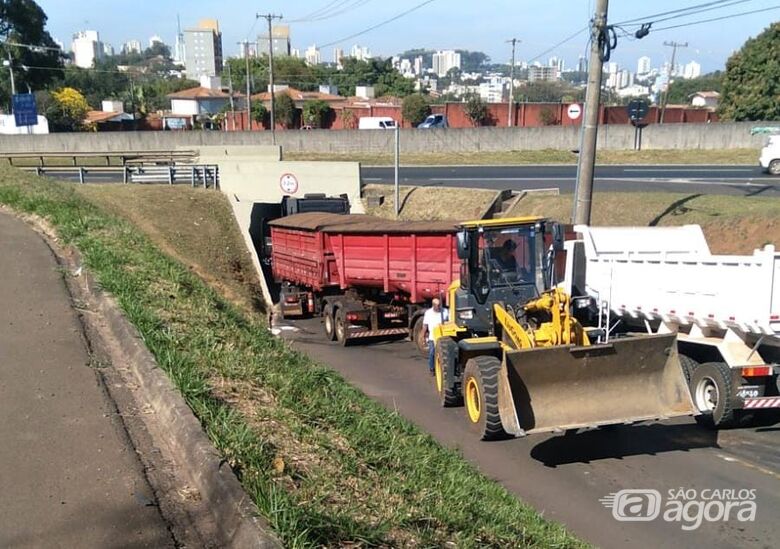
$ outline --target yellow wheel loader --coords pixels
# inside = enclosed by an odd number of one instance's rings
[[[570,296],[556,285],[556,271],[560,271],[564,236],[561,226],[541,218],[514,218],[470,222],[460,225],[457,239],[458,257],[462,260],[460,278],[450,286],[448,299],[449,320],[435,328],[435,381],[442,406],[465,406],[467,420],[483,440],[638,421],[694,414],[694,409],[676,351],[674,334],[609,337],[608,330],[584,326],[579,322]],[[577,305],[589,305],[590,299],[574,299]]]

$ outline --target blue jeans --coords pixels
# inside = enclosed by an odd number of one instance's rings
[[[435,345],[434,341],[428,341],[428,346],[429,350],[428,361],[429,371],[434,373],[435,361]]]

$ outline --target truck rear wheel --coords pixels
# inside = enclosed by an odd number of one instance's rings
[[[731,372],[730,368],[724,362],[710,362],[699,365],[692,375],[690,387],[694,404],[700,413],[695,419],[699,424],[709,428],[723,428],[732,426],[735,422],[735,413],[732,395],[733,390]]]
[[[455,376],[455,371],[458,360],[459,349],[457,344],[451,337],[442,337],[436,342],[435,367],[435,380],[437,389],[442,407],[453,407],[463,405],[462,393],[458,391]]]
[[[463,381],[463,397],[465,401],[466,415],[470,425],[480,436],[481,440],[493,440],[506,437],[500,418],[498,402],[498,377],[502,363],[497,358],[490,356],[480,356],[467,360]]]
[[[349,341],[347,334],[346,316],[343,308],[339,308],[335,315],[335,331],[336,341],[343,346],[347,346]]]
[[[324,321],[324,328],[326,337],[328,341],[334,341],[336,338],[335,323],[332,306],[329,304],[324,307],[323,313]]]
[[[415,321],[412,327],[412,338],[419,351],[422,356],[427,357],[428,355],[428,343],[427,338],[424,337],[424,330],[423,317],[421,314]]]

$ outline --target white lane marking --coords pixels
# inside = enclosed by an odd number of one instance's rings
[[[637,168],[633,169],[625,168],[623,172],[717,172],[734,172],[745,173],[743,172],[751,173],[755,170],[751,169],[733,169],[703,168],[683,168],[667,169],[661,168],[657,169],[647,168]]]

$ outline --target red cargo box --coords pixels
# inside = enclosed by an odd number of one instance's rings
[[[359,288],[375,288],[388,293],[397,293],[407,296],[411,302],[420,302],[445,293],[451,282],[459,276],[459,262],[456,251],[455,222],[400,222],[363,215],[341,215],[317,213],[304,213],[271,222],[273,272],[276,279],[308,287],[320,292],[331,286],[340,289]]]

